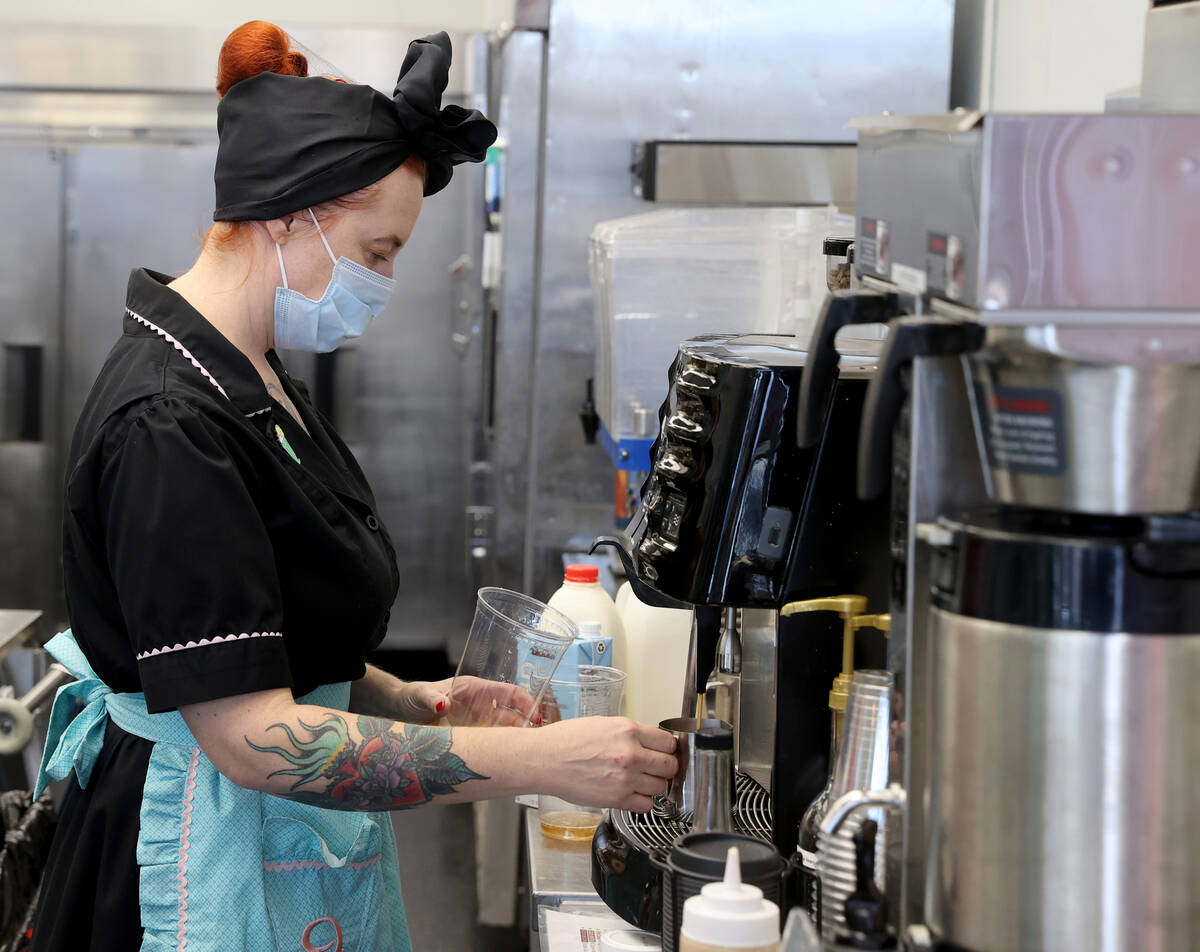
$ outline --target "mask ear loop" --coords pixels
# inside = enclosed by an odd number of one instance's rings
[[[282,255],[281,247],[276,241],[275,245],[284,289],[288,290],[288,283]]]
[[[318,233],[331,260],[336,266],[337,258],[333,253],[320,225],[311,208],[307,209],[317,229]]]

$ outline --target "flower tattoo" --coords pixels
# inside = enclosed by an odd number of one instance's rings
[[[282,757],[290,766],[274,771],[270,776],[296,776],[289,798],[326,807],[347,810],[383,810],[404,809],[426,803],[436,796],[454,793],[458,784],[487,777],[470,770],[462,759],[452,752],[452,729],[399,724],[360,715],[356,721],[361,740],[354,739],[345,718],[332,713],[316,726],[299,722],[313,737],[302,741],[286,723],[272,724],[286,735],[288,746],[260,746],[246,739],[252,749]],[[300,791],[298,787],[322,781],[326,783],[324,792]]]

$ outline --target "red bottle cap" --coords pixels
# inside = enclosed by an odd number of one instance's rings
[[[581,563],[568,565],[565,570],[565,581],[580,583],[597,583],[599,579],[599,574],[598,567],[594,565]]]

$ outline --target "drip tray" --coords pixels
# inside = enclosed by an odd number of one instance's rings
[[[643,814],[617,810],[611,812],[613,822],[631,844],[647,853],[666,852],[681,837],[690,831],[691,816],[686,814],[678,819],[670,819],[657,803],[651,813]],[[733,832],[772,843],[772,815],[769,795],[765,788],[748,776],[738,773],[735,779],[735,794],[733,808]]]

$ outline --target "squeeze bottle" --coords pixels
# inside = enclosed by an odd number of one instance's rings
[[[599,583],[599,569],[594,565],[582,563],[567,565],[563,584],[550,598],[548,604],[566,615],[575,622],[600,622],[601,636],[608,640],[611,646],[611,654],[605,664],[626,671],[625,633],[613,600]],[[626,708],[622,701],[622,714]]]
[[[760,888],[741,881],[738,847],[729,847],[723,882],[706,884],[698,896],[691,897],[684,903],[679,952],[778,952],[780,945],[779,908],[772,902],[764,898]]]

